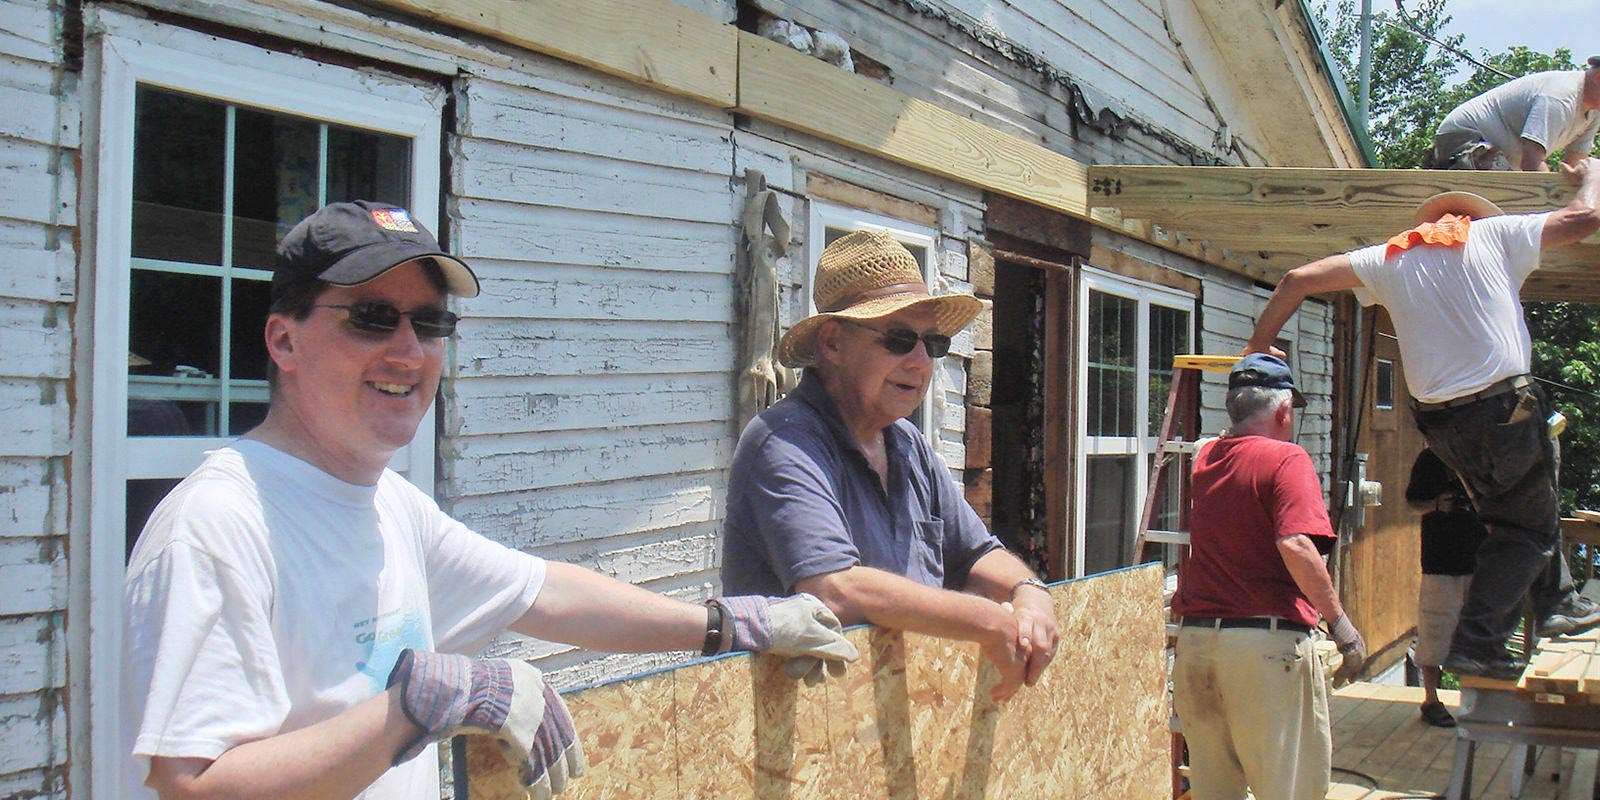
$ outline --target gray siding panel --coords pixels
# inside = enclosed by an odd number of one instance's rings
[[[0,252],[6,257],[0,279],[0,400],[0,535],[0,677],[0,797],[64,796],[68,758],[65,689],[66,654],[65,615],[68,591],[64,458],[69,450],[69,379],[73,376],[71,312],[76,268],[72,228],[75,224],[79,122],[76,76],[60,70],[59,16],[62,4],[0,0],[0,187]]]

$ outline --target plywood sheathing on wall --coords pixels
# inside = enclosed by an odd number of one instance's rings
[[[1037,686],[1025,688],[1003,706],[987,698],[997,675],[974,644],[866,626],[848,632],[863,656],[840,677],[815,687],[787,677],[779,658],[742,656],[719,658],[576,691],[566,697],[589,762],[588,772],[571,784],[565,796],[576,798],[741,798],[800,800],[807,798],[1164,798],[1168,788],[1166,680],[1161,602],[1162,568],[1152,564],[1053,586],[1062,643],[1057,659]],[[490,739],[468,738],[469,795],[476,800],[524,798],[514,773]]]
[[[1089,168],[1089,202],[1094,211],[1112,210],[1125,220],[1143,220],[1221,248],[1254,253],[1267,269],[1266,279],[1276,281],[1287,270],[1321,257],[1381,241],[1411,226],[1415,206],[1431,195],[1446,191],[1471,191],[1486,197],[1511,214],[1553,210],[1570,202],[1574,187],[1562,176],[1546,173],[1350,169],[1127,166],[1105,165]],[[1523,289],[1523,298],[1600,301],[1600,283],[1589,274],[1600,261],[1600,239],[1549,250]]]

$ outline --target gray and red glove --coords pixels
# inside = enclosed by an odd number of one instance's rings
[[[1366,645],[1360,633],[1350,621],[1347,614],[1343,614],[1329,626],[1329,632],[1342,656],[1341,665],[1336,669],[1331,681],[1335,687],[1353,681],[1365,664],[1367,657]]]
[[[842,625],[830,609],[813,595],[800,593],[790,597],[738,596],[713,598],[710,602],[722,609],[724,633],[720,652],[746,650],[790,657],[786,670],[791,677],[803,677],[812,685],[822,680],[824,666],[836,677],[843,674],[845,663],[859,658],[858,649],[842,634]]]
[[[405,649],[388,677],[388,687],[400,685],[402,711],[422,732],[396,754],[393,763],[397,765],[417,756],[428,744],[458,734],[486,734],[496,738],[511,762],[521,765],[521,780],[536,800],[543,800],[565,789],[568,779],[582,774],[586,765],[570,714],[561,698],[545,683],[539,670],[519,660],[475,659],[464,656]]]

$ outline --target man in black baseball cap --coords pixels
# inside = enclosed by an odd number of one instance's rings
[[[1307,404],[1305,398],[1294,385],[1292,374],[1287,364],[1279,357],[1265,353],[1252,353],[1241,358],[1232,369],[1229,376],[1229,389],[1251,386],[1275,389],[1286,389],[1291,391],[1293,408],[1304,408]]]
[[[410,260],[429,259],[442,271],[448,293],[463,297],[475,297],[479,291],[478,279],[465,262],[443,251],[431,233],[404,208],[370,201],[361,200],[328,204],[297,224],[279,243],[271,293],[274,302],[295,285],[317,280],[338,286],[361,285]]]
[[[714,597],[709,606],[687,604],[581,568],[512,550],[475,533],[387,466],[412,441],[435,398],[458,318],[446,306],[449,295],[476,296],[477,278],[403,208],[362,201],[327,205],[296,226],[281,242],[263,338],[275,375],[266,419],[239,439],[216,449],[151,514],[125,571],[125,784],[118,796],[133,800],[202,794],[437,799],[440,790],[434,742],[460,732],[495,736],[505,745],[534,796],[549,797],[585,768],[577,732],[563,702],[527,663],[468,657],[503,630],[611,652],[759,650],[834,662],[858,656],[833,614],[815,597]]]

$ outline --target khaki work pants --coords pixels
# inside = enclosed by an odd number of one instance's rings
[[[1314,655],[1315,636],[1286,630],[1181,626],[1177,640],[1174,670],[1174,702],[1189,752],[1192,800],[1243,800],[1251,789],[1256,800],[1325,800],[1329,788],[1332,750],[1326,685],[1321,664]]]

